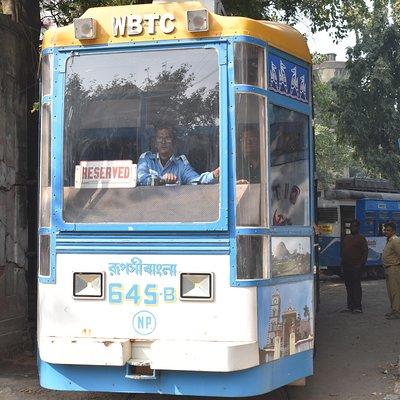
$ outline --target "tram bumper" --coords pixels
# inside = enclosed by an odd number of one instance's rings
[[[194,371],[227,372],[242,370],[259,365],[259,350],[257,342],[220,342],[169,340],[141,341],[136,341],[128,339],[90,338],[72,338],[42,337],[39,341],[39,347],[40,357],[43,361],[54,364],[87,365],[122,366],[128,363],[132,365],[147,365],[154,370],[175,370]]]

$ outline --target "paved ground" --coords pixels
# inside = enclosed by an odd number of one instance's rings
[[[317,320],[317,335],[315,369],[314,377],[308,378],[306,387],[294,387],[286,388],[270,394],[251,398],[255,400],[364,400],[369,399],[400,400],[400,372],[396,364],[400,355],[400,320],[388,321],[382,316],[388,309],[385,281],[363,281],[365,313],[361,315],[343,314],[339,313],[344,303],[345,291],[341,280],[329,277],[322,284],[321,308]],[[183,397],[151,395],[116,395],[104,394],[52,392],[38,387],[34,359],[27,354],[11,360],[0,361],[0,400],[138,400],[179,400]],[[396,387],[399,394],[395,395]]]
[[[328,399],[353,400],[378,399],[397,400],[395,396],[386,396],[394,393],[397,369],[396,364],[400,355],[400,320],[385,320],[384,315],[388,310],[389,304],[387,298],[385,280],[363,281],[363,296],[364,314],[343,314],[339,312],[345,304],[345,287],[340,279],[330,279],[323,282],[320,314],[317,317],[317,350],[314,376],[307,379],[307,385],[302,388],[289,388],[290,399],[301,400],[323,400]]]

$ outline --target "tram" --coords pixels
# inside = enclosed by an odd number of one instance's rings
[[[310,68],[311,58],[305,39],[295,29],[278,23],[225,16],[219,1],[153,2],[154,4],[91,8],[71,25],[47,31],[43,40],[41,84],[41,150],[38,300],[38,361],[41,386],[59,390],[240,397],[265,393],[313,374],[314,331],[313,280],[313,144],[311,127]]]
[[[360,178],[343,178],[338,180],[334,188],[323,191],[318,198],[318,208],[317,217],[320,234],[319,239],[320,250],[319,257],[320,267],[334,274],[341,275],[341,243],[344,236],[350,233],[350,223],[355,219],[360,220],[360,233],[366,237],[369,249],[364,276],[371,278],[384,278],[384,272],[382,262],[382,253],[386,243],[386,237],[383,230],[384,224],[390,221],[395,222],[400,231],[400,192],[396,192],[390,182],[383,180]]]

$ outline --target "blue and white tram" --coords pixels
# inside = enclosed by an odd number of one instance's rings
[[[220,2],[174,2],[156,1],[152,4],[90,9],[72,25],[45,32],[42,58],[38,329],[39,370],[42,387],[65,390],[239,397],[262,394],[312,374],[314,330],[313,284],[313,238],[312,151],[310,81],[310,54],[304,38],[295,30],[284,25],[219,15]]]

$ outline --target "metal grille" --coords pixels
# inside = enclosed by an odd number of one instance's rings
[[[318,211],[317,216],[318,222],[328,222],[333,223],[338,221],[338,208],[336,207],[330,207],[326,208],[318,208]]]

